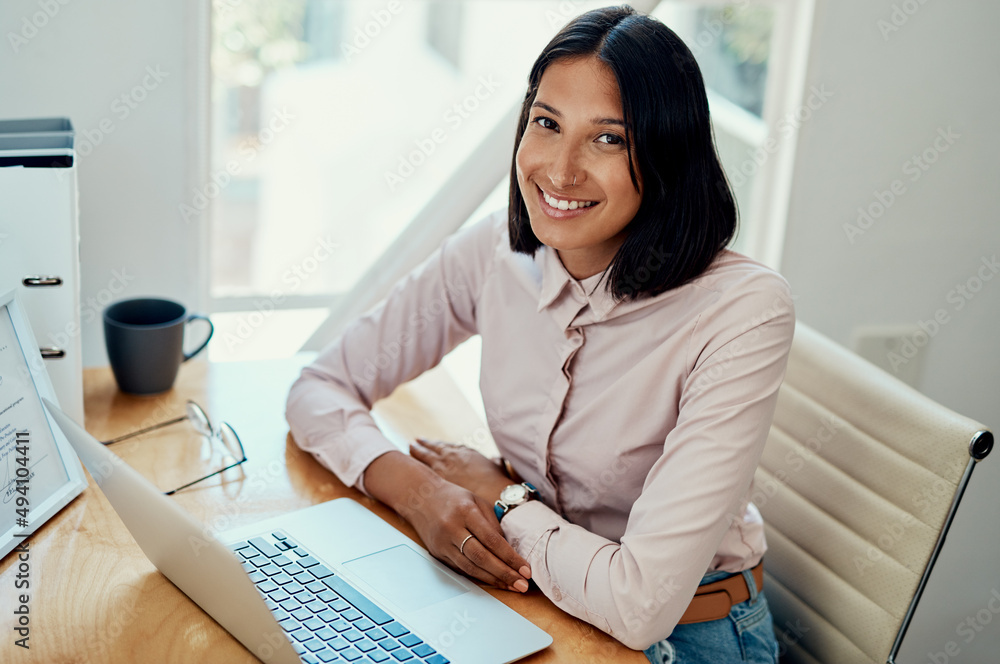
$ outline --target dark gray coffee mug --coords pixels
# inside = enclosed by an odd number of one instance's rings
[[[106,308],[103,315],[105,340],[109,360],[119,388],[124,392],[136,394],[154,394],[168,390],[173,386],[180,364],[190,359],[206,347],[214,332],[214,327],[208,317],[198,314],[188,314],[184,306],[174,301],[154,298],[141,298],[120,301]],[[193,352],[183,353],[183,341],[186,325],[195,320],[202,320],[208,323],[208,336]]]

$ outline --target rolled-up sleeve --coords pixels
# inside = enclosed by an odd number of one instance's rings
[[[752,482],[771,424],[794,329],[794,314],[786,283],[778,277],[761,288],[720,304],[696,324],[689,346],[689,372],[684,380],[676,425],[665,438],[662,453],[646,475],[639,498],[633,504],[621,542],[609,540],[568,521],[542,502],[533,502],[515,509],[500,522],[506,537],[530,563],[534,582],[554,603],[567,612],[598,627],[632,648],[641,650],[669,636],[683,614],[719,548],[720,542],[735,522],[742,523]]]
[[[476,300],[482,283],[491,268],[501,217],[493,215],[449,237],[438,251],[395,286],[382,303],[352,323],[302,373],[290,389],[285,413],[295,442],[349,486],[358,486],[363,471],[377,457],[396,448],[379,430],[369,412],[374,402],[389,395],[396,387],[435,366],[447,352],[476,332]]]

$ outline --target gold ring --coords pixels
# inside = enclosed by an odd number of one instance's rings
[[[460,546],[460,552],[463,556],[464,554],[464,547],[468,540],[474,537],[471,533],[463,541]]]

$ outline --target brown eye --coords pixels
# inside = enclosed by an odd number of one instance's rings
[[[544,116],[540,116],[533,121],[545,129],[550,129],[555,130],[558,126],[554,121],[549,118]]]

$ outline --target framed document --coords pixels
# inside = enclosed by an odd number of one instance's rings
[[[46,398],[54,403],[58,402],[29,323],[14,291],[0,295],[0,557],[4,556],[79,494],[88,486],[80,462],[64,435],[44,408],[41,399]]]

